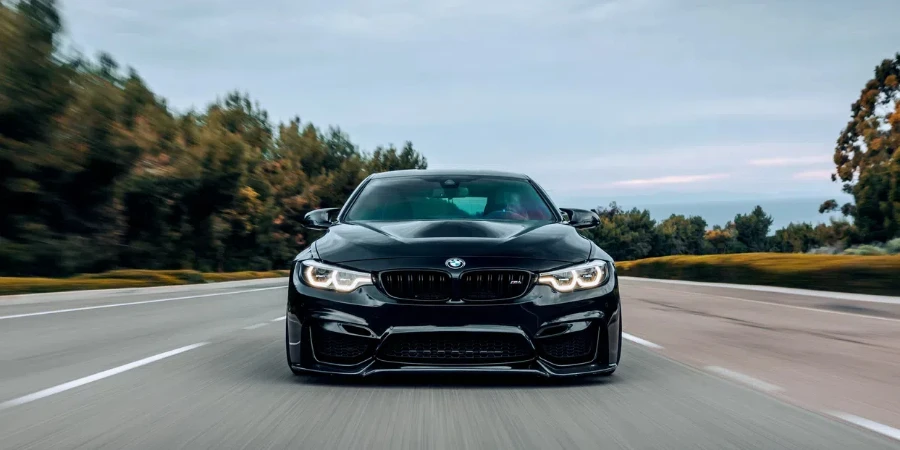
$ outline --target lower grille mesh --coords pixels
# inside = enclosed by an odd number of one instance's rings
[[[591,360],[595,351],[597,336],[597,330],[594,326],[586,330],[547,338],[539,339],[537,345],[541,352],[542,357],[555,364],[574,364]]]
[[[416,333],[391,335],[387,338],[379,353],[379,357],[387,361],[432,364],[470,364],[499,363],[525,360],[532,358],[532,350],[523,337],[517,335],[504,333],[478,333],[434,332],[432,333]]]
[[[372,348],[374,343],[372,339],[347,335],[319,329],[314,329],[312,333],[312,341],[316,358],[323,362],[330,362],[342,364],[349,364],[360,362],[365,358],[368,351]]]

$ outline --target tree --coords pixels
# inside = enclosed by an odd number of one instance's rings
[[[735,235],[734,230],[716,225],[713,229],[706,232],[705,237],[706,240],[713,249],[713,253],[726,253],[728,249],[729,244],[734,241]]]
[[[649,211],[635,208],[629,211],[623,211],[615,203],[611,203],[609,208],[598,208],[594,210],[600,217],[600,223],[598,227],[584,231],[584,235],[595,242],[616,260],[632,260],[647,257],[652,253],[655,236],[655,221],[651,219]]]
[[[815,229],[808,223],[792,223],[781,229],[777,230],[771,240],[772,249],[779,252],[788,253],[801,253],[806,252],[813,248],[819,247],[823,244],[817,237]]]
[[[843,213],[853,217],[860,238],[864,241],[885,241],[897,235],[900,230],[900,154],[897,150],[900,146],[900,75],[900,52],[892,59],[886,59],[876,67],[874,77],[866,83],[858,100],[851,105],[852,117],[838,138],[834,156],[836,171],[832,176],[833,181],[841,180],[845,192],[854,195],[854,204],[846,204],[841,208]],[[836,210],[836,201],[828,200],[820,208],[821,212]]]
[[[394,170],[400,170],[401,168],[416,169],[423,169],[427,167],[427,160],[415,151],[411,142],[406,142],[402,150],[398,153],[397,149],[392,145],[386,148],[378,147],[372,155],[367,169],[371,173],[375,173]]]
[[[856,240],[855,233],[855,229],[849,221],[836,219],[832,218],[829,224],[817,224],[814,228],[815,241],[820,243],[820,245],[826,245],[834,247],[841,250],[847,248],[851,241]]]
[[[62,25],[54,0],[30,0],[16,3],[14,7],[0,7],[0,112],[0,229],[0,268],[8,267],[15,272],[27,273],[46,264],[54,265],[59,256],[61,239],[51,223],[65,220],[61,213],[59,194],[62,190],[61,175],[78,169],[79,158],[78,149],[53,146],[59,137],[55,129],[57,118],[63,114],[74,92],[71,82],[73,67],[57,59],[58,38]]]
[[[703,248],[707,224],[705,220],[698,216],[687,217],[674,214],[656,226],[653,256],[682,255],[694,255],[703,253]]]
[[[819,208],[819,213],[821,214],[829,212],[833,212],[841,208],[840,207],[836,200],[832,199],[824,202]]]
[[[756,206],[751,213],[745,215],[741,214],[736,215],[734,221],[734,225],[736,232],[736,239],[745,246],[750,252],[762,252],[768,250],[768,238],[769,230],[773,222],[772,217],[766,214],[761,206]]]

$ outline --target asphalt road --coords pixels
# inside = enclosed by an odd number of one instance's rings
[[[900,350],[900,305],[763,292],[628,280],[623,282],[625,330],[629,335],[620,368],[613,377],[560,382],[523,378],[423,376],[344,381],[293,376],[286,367],[283,341],[284,281],[117,292],[0,298],[0,449],[265,449],[298,448],[323,449],[577,449],[900,449],[900,440],[887,437],[900,423]]]

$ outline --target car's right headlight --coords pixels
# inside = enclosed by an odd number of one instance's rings
[[[295,275],[297,281],[301,281],[306,285],[316,288],[326,290],[331,290],[344,293],[353,291],[361,286],[373,284],[372,275],[368,273],[350,270],[333,266],[316,261],[307,260],[299,262]]]
[[[609,277],[609,264],[601,259],[588,262],[550,272],[540,274],[538,280],[538,284],[548,285],[558,292],[570,292],[580,290],[592,289],[603,285]]]

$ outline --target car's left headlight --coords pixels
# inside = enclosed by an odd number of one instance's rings
[[[609,266],[607,262],[602,260],[595,260],[589,262],[550,272],[539,274],[538,283],[550,286],[555,290],[559,292],[570,292],[580,290],[592,289],[603,285],[609,277]]]
[[[304,284],[315,288],[340,292],[350,292],[361,286],[373,284],[372,275],[368,273],[350,270],[333,266],[316,261],[307,260],[299,262],[295,276],[301,280]]]

